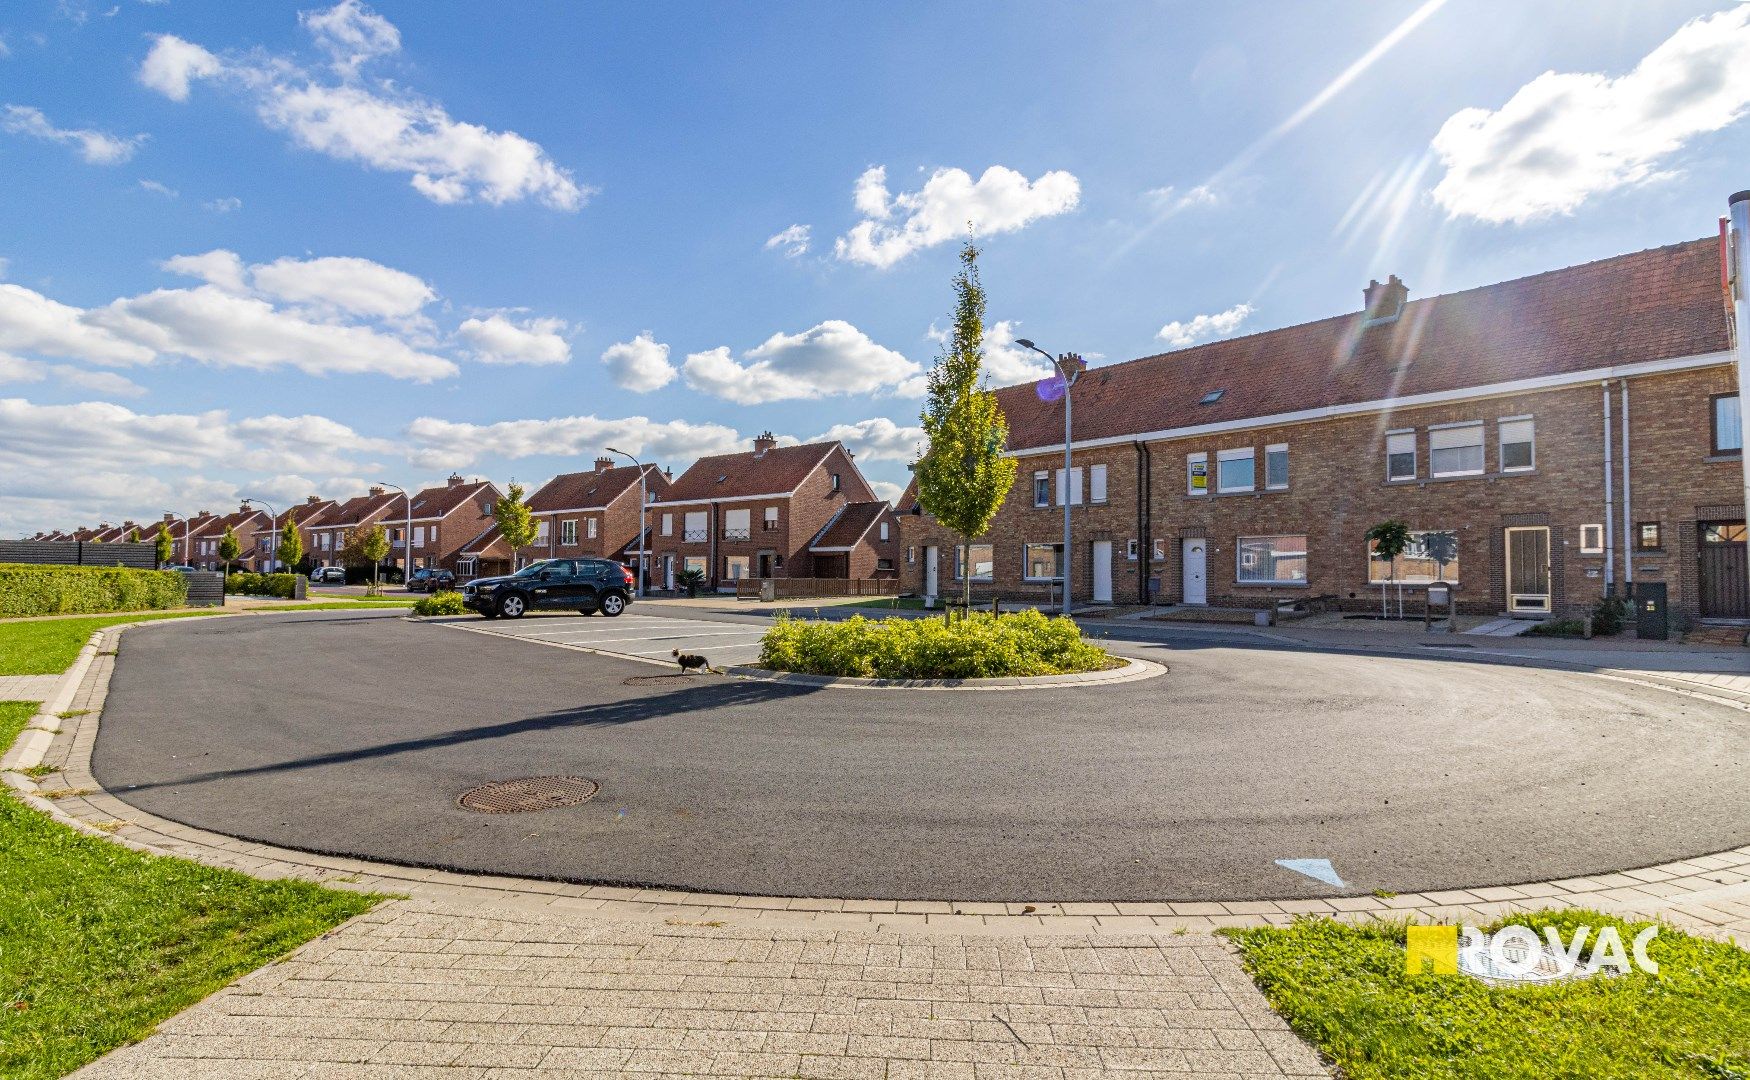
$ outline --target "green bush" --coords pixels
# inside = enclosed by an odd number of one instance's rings
[[[138,611],[181,607],[186,605],[187,581],[179,572],[106,567],[21,564],[0,564],[0,617],[10,617]]]
[[[265,574],[241,571],[226,576],[225,591],[233,594],[290,598],[295,596],[295,575],[290,573],[277,573]]]
[[[1623,630],[1628,611],[1628,605],[1621,598],[1612,596],[1601,599],[1592,611],[1593,631],[1596,636],[1614,636]]]
[[[443,615],[458,615],[466,612],[461,593],[453,591],[438,591],[415,602],[413,606],[413,614],[420,616]]]
[[[1559,619],[1538,624],[1525,631],[1526,636],[1583,637],[1585,632],[1585,623],[1579,619]]]
[[[1068,618],[1049,618],[1035,610],[1006,615],[975,614],[949,622],[937,618],[868,620],[859,615],[840,622],[801,621],[782,616],[762,638],[759,664],[764,668],[822,675],[909,679],[950,679],[1048,675],[1104,669],[1119,663],[1110,654],[1083,639],[1079,627]]]

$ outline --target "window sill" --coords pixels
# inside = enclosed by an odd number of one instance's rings
[[[1742,452],[1716,452],[1704,458],[1704,463],[1742,463]]]
[[[1303,589],[1310,588],[1310,583],[1305,581],[1244,582],[1234,581],[1233,586],[1240,589],[1255,588],[1296,588]]]

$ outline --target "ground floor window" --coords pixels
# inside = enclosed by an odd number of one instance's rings
[[[1239,537],[1236,544],[1236,580],[1242,584],[1305,584],[1307,580],[1307,539],[1302,536]]]
[[[751,564],[750,557],[745,555],[727,555],[725,559],[725,574],[729,580],[738,580],[751,576]]]
[[[989,544],[974,544],[970,546],[972,575],[971,580],[989,582],[994,578],[994,546]],[[963,545],[956,548],[955,580],[965,580],[967,561],[967,547]]]
[[[1375,557],[1373,541],[1367,545],[1369,582],[1373,584],[1392,582],[1403,584],[1456,583],[1459,579],[1460,562],[1457,533],[1452,530],[1411,531],[1409,546],[1394,560],[1388,562]]]
[[[684,569],[690,571],[697,571],[702,574],[707,571],[706,559],[701,556],[685,556],[683,563]]]
[[[894,568],[893,559],[882,558],[877,560],[877,571],[892,571]]]
[[[1063,550],[1062,544],[1029,544],[1024,546],[1024,557],[1025,579],[1031,581],[1043,581],[1056,580],[1062,577],[1061,567]]]
[[[1636,528],[1636,546],[1638,550],[1646,551],[1663,550],[1661,523],[1656,521],[1639,522]]]

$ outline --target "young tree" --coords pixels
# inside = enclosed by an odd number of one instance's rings
[[[1390,584],[1395,583],[1395,562],[1411,544],[1411,535],[1408,526],[1401,521],[1393,519],[1382,522],[1370,528],[1364,537],[1373,544],[1372,558],[1386,563],[1388,577],[1386,585],[1382,585],[1382,619],[1387,616],[1387,590]],[[1402,613],[1400,592],[1400,618]]]
[[[525,487],[513,481],[508,486],[508,494],[498,501],[493,510],[493,514],[503,538],[513,553],[533,542],[536,530],[530,511],[524,500]]]
[[[361,554],[371,563],[373,572],[371,590],[373,594],[380,593],[380,576],[381,563],[390,554],[391,546],[387,531],[380,525],[374,525],[360,536],[359,549]]]
[[[239,556],[241,552],[241,545],[233,527],[228,525],[223,532],[218,549],[219,558],[225,563],[225,571],[228,576],[232,568],[232,564]]]
[[[127,538],[130,543],[137,543],[141,542],[141,532],[139,528],[135,527],[130,532]]]
[[[280,531],[276,545],[279,568],[282,572],[288,572],[302,560],[304,554],[301,538],[294,518],[288,513],[287,519]]]
[[[160,567],[171,563],[174,557],[174,542],[169,531],[165,526],[161,525],[155,540],[156,560]]]
[[[986,302],[977,267],[979,251],[969,238],[960,252],[961,268],[952,282],[956,299],[952,330],[927,378],[927,396],[921,419],[928,446],[913,467],[918,483],[919,504],[929,515],[962,538],[961,551],[968,552],[972,539],[984,533],[1012,486],[1019,464],[1004,454],[1008,432],[1006,420],[993,394],[983,387],[982,370]],[[972,573],[962,571],[963,599],[969,609]]]

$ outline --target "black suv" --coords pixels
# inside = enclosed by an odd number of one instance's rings
[[[587,616],[598,611],[609,618],[620,615],[632,601],[633,573],[620,563],[601,559],[557,559],[534,562],[510,576],[479,578],[468,582],[462,589],[465,606],[488,618],[519,618],[530,610],[574,609]]]
[[[422,568],[415,570],[407,585],[407,590],[428,592],[451,591],[455,588],[455,575],[447,569]]]

